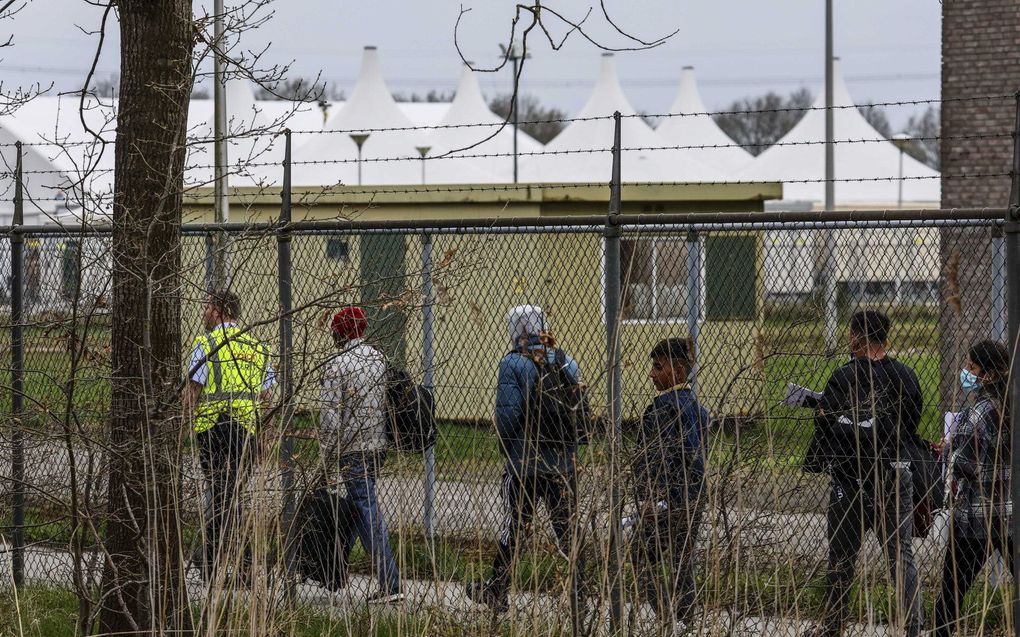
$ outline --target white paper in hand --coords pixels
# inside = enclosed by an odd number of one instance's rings
[[[961,414],[961,412],[946,412],[944,415],[944,439],[947,440],[955,433]]]
[[[821,398],[823,394],[793,383],[788,383],[787,392],[782,404],[792,407],[803,407],[808,399],[812,398],[817,401]]]

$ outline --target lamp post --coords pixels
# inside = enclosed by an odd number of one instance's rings
[[[515,43],[511,42],[509,47],[499,44],[503,57],[511,61],[513,73],[513,82],[511,96],[510,110],[513,134],[513,183],[518,183],[518,111],[517,107],[518,87],[517,80],[518,76],[520,60],[531,58],[530,54],[521,55],[518,50]]]
[[[323,123],[324,127],[328,120],[328,112],[331,106],[331,105],[327,99],[323,98],[318,101],[317,105],[320,109],[322,113]]]
[[[911,141],[911,137],[905,133],[897,133],[892,137],[891,141],[899,150],[898,187],[897,208],[903,208],[903,166],[905,150]],[[900,258],[900,267],[899,267],[895,284],[895,302],[898,306],[902,301],[902,290],[904,278],[904,259]],[[913,270],[914,252],[916,248],[911,236],[910,248],[911,250],[911,270]],[[914,230],[909,230],[910,234],[913,235]]]
[[[912,139],[907,133],[898,133],[893,136],[891,141],[899,150],[898,194],[898,208],[902,208],[903,202],[903,170],[904,154]]]
[[[426,185],[426,164],[425,160],[427,155],[431,150],[431,146],[415,146],[421,157],[421,173],[422,185]]]
[[[834,131],[834,112],[833,108],[834,92],[833,21],[833,0],[826,0],[825,13],[825,148],[825,210],[830,213],[835,207]],[[829,352],[835,351],[837,344],[837,326],[838,320],[836,270],[834,260],[836,236],[832,228],[822,231],[823,249],[823,285],[822,292],[824,296],[825,318],[824,326],[826,347]]]
[[[362,159],[362,152],[363,146],[370,135],[367,133],[352,133],[348,135],[357,147],[357,182],[359,186],[362,185],[362,169],[361,165]]]

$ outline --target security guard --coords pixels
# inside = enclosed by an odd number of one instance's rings
[[[207,482],[205,521],[205,541],[200,564],[208,577],[218,564],[232,525],[239,519],[238,491],[248,478],[255,454],[255,439],[260,412],[269,406],[271,388],[275,382],[267,348],[250,334],[237,325],[236,320],[240,314],[240,299],[234,292],[223,290],[208,294],[202,310],[202,319],[206,332],[195,339],[188,372],[190,381],[184,395],[185,413],[192,416],[204,476]]]

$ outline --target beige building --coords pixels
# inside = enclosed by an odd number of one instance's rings
[[[600,226],[583,229],[530,229],[527,234],[511,231],[440,231],[431,235],[432,277],[435,294],[435,379],[439,416],[459,420],[487,419],[492,413],[497,362],[510,348],[504,318],[509,307],[530,302],[546,309],[555,336],[578,361],[598,406],[605,394],[604,245]],[[698,285],[702,400],[715,412],[728,414],[760,411],[760,330],[763,294],[761,233],[702,233],[693,244],[686,232],[645,229],[625,232],[622,241],[624,292],[623,342],[625,415],[635,416],[648,399],[647,353],[658,339],[688,335],[687,293]],[[344,303],[361,303],[373,318],[373,337],[420,378],[422,354],[422,231],[388,232],[329,230],[295,235],[292,242],[295,321],[296,382],[303,400],[314,402],[319,366],[332,351],[323,319]],[[605,216],[609,191],[605,185],[480,186],[301,189],[292,194],[294,220],[408,221]],[[748,211],[762,211],[764,201],[781,197],[781,184],[624,185],[622,214]],[[276,237],[268,232],[251,231],[235,236],[230,256],[235,289],[242,294],[249,324],[275,315],[278,307]],[[231,221],[273,221],[279,217],[280,190],[237,189],[231,195]],[[197,327],[198,300],[205,285],[206,240],[199,237],[186,239],[184,259],[188,278],[184,320]],[[186,221],[212,221],[212,194],[201,192],[187,202]],[[276,342],[277,326],[272,320],[255,328],[267,342]]]

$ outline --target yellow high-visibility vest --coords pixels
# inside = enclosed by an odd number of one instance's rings
[[[212,429],[223,414],[252,433],[255,433],[258,419],[259,399],[267,373],[269,358],[266,348],[253,337],[236,326],[218,328],[195,339],[192,349],[200,345],[204,351],[208,375],[195,411],[194,432],[199,433]]]

